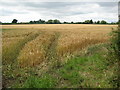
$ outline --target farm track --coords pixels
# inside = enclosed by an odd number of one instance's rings
[[[13,58],[10,58],[9,63],[10,64],[10,61],[12,63],[15,62],[16,59],[17,59],[18,56],[19,56],[19,53],[26,43],[28,43],[29,41],[31,41],[36,38],[40,34],[36,33],[36,34],[33,34],[31,33],[29,35],[28,34],[26,38],[23,39],[24,39],[17,42],[15,46],[13,46],[10,48],[9,49],[11,49],[14,51],[13,53],[8,53],[7,55]],[[11,56],[11,55],[14,55],[14,57]],[[3,59],[4,59],[4,55],[3,55]],[[4,61],[3,64],[4,64]],[[15,52],[15,53],[14,53]],[[4,54],[4,53],[3,53]],[[5,63],[6,64],[6,63]]]
[[[11,56],[12,58],[11,57],[9,63],[7,64],[7,63],[3,62],[3,65],[4,67],[3,67],[3,70],[4,72],[3,72],[3,82],[2,82],[3,84],[2,85],[3,85],[3,87],[6,87],[9,86],[9,84],[12,84],[14,82],[14,78],[11,77],[11,78],[6,76],[4,76],[4,73],[8,72],[9,71],[9,72],[11,72],[11,73],[16,69],[17,69],[18,66],[17,66],[18,64],[17,64],[17,57],[19,56],[19,53],[26,43],[28,43],[29,41],[31,41],[36,38],[39,34],[37,33],[32,35],[32,34],[29,34],[30,35],[25,38],[25,39],[22,40],[20,42],[18,42],[18,44],[16,45],[17,46],[12,48],[13,50],[16,50],[16,54],[14,54],[14,52],[11,54],[11,53],[9,53],[10,55],[9,56]],[[11,56],[13,53],[14,57]],[[7,66],[9,64],[10,67]],[[4,59],[4,57],[3,58]],[[12,68],[10,69],[10,68]],[[5,60],[4,60],[5,61]],[[16,63],[16,64],[15,64]],[[8,70],[8,71],[7,71]],[[10,71],[9,70],[10,70]],[[6,72],[5,71],[6,71]]]
[[[56,48],[58,39],[60,34],[57,32],[55,32],[55,34],[51,39],[50,41],[52,42],[50,43],[47,50],[45,51],[47,52],[46,55],[48,61],[50,61],[54,59],[57,59],[56,54],[57,56],[56,52]]]
[[[25,45],[25,44],[33,40],[39,36],[39,33],[37,33],[35,34],[30,36],[27,40],[25,38],[25,41],[21,47],[21,50]],[[20,52],[20,51],[19,50],[19,52]]]
[[[37,71],[35,72],[38,72],[38,75],[44,74],[46,72],[50,70],[48,69],[50,69],[56,65],[59,60],[58,55],[57,57],[56,47],[58,43],[58,39],[60,35],[60,33],[58,32],[54,32],[54,34],[50,40],[50,43],[46,49],[45,48],[46,56],[45,54],[46,59],[41,65],[37,66]],[[36,71],[36,68],[35,69]]]

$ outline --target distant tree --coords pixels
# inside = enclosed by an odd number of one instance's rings
[[[55,24],[59,24],[62,23],[58,20],[56,19],[52,22]]]
[[[32,22],[35,24],[38,22],[34,21]]]
[[[28,23],[33,24],[43,24],[47,23],[43,20],[39,19],[38,21],[31,21]]]
[[[85,24],[93,24],[92,18],[91,20],[86,20],[82,23]],[[103,20],[101,21],[93,22],[96,24],[107,24],[107,22]]]
[[[97,24],[96,20],[95,22],[92,23]]]
[[[96,24],[100,24],[100,21],[97,21]]]
[[[69,24],[69,22],[63,22],[63,24]]]
[[[99,23],[103,24],[107,24],[107,22],[103,20]]]
[[[93,24],[92,18],[89,22],[91,23],[89,24]]]
[[[74,24],[82,24],[82,22],[77,22]]]
[[[41,20],[38,20],[39,25],[40,24],[44,24],[45,22],[46,21],[39,19]]]
[[[118,22],[112,22],[109,24],[118,24]]]
[[[17,19],[13,19],[12,23],[17,23],[18,20]]]
[[[120,24],[119,20],[117,23],[116,21],[116,24]]]
[[[58,20],[57,19],[53,20],[49,19],[51,20],[49,20],[45,23],[50,24],[60,24],[62,23]]]
[[[60,22],[60,21],[56,19],[54,20],[51,19],[47,21],[40,19],[37,21],[30,21],[29,24],[106,24],[108,23],[104,20],[101,21],[97,20],[99,21],[94,21],[94,23],[92,19],[90,20],[86,20],[83,22],[72,22],[74,21],[70,22],[67,22],[63,21],[65,22]],[[117,24],[120,22],[118,21],[119,22],[114,22],[112,23],[112,22],[108,24]],[[15,19],[11,22],[13,23],[17,23],[17,20]]]
[[[63,22],[63,24],[67,24],[67,22]]]
[[[47,21],[47,24],[53,24],[54,22],[54,21],[50,19],[50,20]]]
[[[34,24],[34,22],[32,21],[28,22],[31,24]]]
[[[86,24],[90,24],[90,20],[86,20],[82,23]]]

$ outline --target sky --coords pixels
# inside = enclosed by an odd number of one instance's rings
[[[48,2],[48,0],[45,0],[45,2],[38,0],[5,0],[1,0],[0,3],[0,21],[3,22],[12,22],[13,19],[17,19],[19,23],[20,22],[28,22],[32,20],[32,21],[42,19],[48,21],[46,20],[53,19],[57,19],[61,21],[61,22],[65,21],[70,22],[81,22],[83,21],[92,19],[94,21],[101,20],[105,20],[108,22],[117,22],[118,20],[118,2],[114,0],[115,1],[109,0],[106,1],[108,2],[101,1],[103,2],[101,2],[97,0],[93,0],[92,2],[89,0],[85,0],[84,2],[79,0],[79,1],[73,0],[75,1],[70,2],[63,0],[61,0],[58,2],[54,0],[52,2]]]

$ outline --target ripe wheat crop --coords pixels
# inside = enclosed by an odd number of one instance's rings
[[[25,42],[24,46],[21,47],[21,51],[20,49],[17,56],[17,59],[20,64],[20,66],[28,66],[33,65],[31,66],[38,65],[47,59],[51,59],[52,57],[54,58],[55,56],[51,56],[53,55],[48,53],[55,53],[56,56],[57,57],[61,58],[62,57],[67,57],[74,54],[74,52],[78,52],[88,46],[94,44],[103,43],[108,42],[109,36],[108,34],[111,32],[112,28],[116,28],[118,26],[116,25],[84,25],[66,24],[63,25],[59,24],[44,24],[40,25],[35,24],[37,25],[3,25],[3,34],[2,32],[3,40],[3,62],[12,57],[13,56],[9,53],[9,56],[7,52],[15,52],[17,49],[14,47],[21,43],[25,41],[25,39],[29,39],[26,37],[28,37],[33,34],[38,34],[40,35],[35,38],[31,39],[29,42]],[[51,50],[52,42],[54,42],[55,32],[57,32],[60,34],[59,37],[56,42],[56,46],[53,46],[55,50]],[[10,60],[12,60],[11,58]]]

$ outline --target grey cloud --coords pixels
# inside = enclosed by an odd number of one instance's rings
[[[2,1],[1,0],[0,5],[9,6],[14,6],[12,7],[19,5],[27,7],[40,8],[50,8],[48,9],[59,8],[68,6],[77,5],[83,5],[87,3],[91,4],[94,3],[98,4],[102,7],[113,7],[117,5],[119,3],[115,2],[41,2],[37,1],[39,2],[31,1],[17,1],[17,0],[13,2],[9,1]]]
[[[15,14],[24,14],[29,12],[25,12],[21,11],[22,12],[16,11],[11,11],[13,10],[9,11],[11,10],[2,9],[1,11],[0,9],[0,12],[2,12],[0,16],[9,16]]]
[[[93,13],[91,12],[87,12],[75,11],[77,10],[70,12],[69,11],[70,6],[71,7],[75,8],[73,7],[77,5],[79,6],[84,5],[91,4],[91,7],[85,7],[90,9],[92,6],[92,4],[97,4],[101,7],[104,7],[106,12],[116,12],[111,10],[111,9],[108,8],[112,8],[116,6],[118,4],[115,2],[21,2],[24,4],[21,4],[25,7],[29,7],[26,9],[30,9],[30,10],[34,9],[34,11],[38,11],[38,13],[40,9],[41,10],[44,12],[49,12],[50,11],[56,13],[60,13],[58,14],[63,13],[65,14],[63,15],[67,14],[68,15],[80,14],[89,13]]]
[[[17,2],[13,1],[15,2],[5,1],[7,2],[3,1],[1,2],[1,6],[2,4],[10,6],[18,5],[22,5],[26,6],[40,8],[38,7],[51,8],[56,8],[68,6],[73,5],[83,5],[87,3],[92,4],[92,3],[96,3],[103,7],[113,7],[117,5],[119,3],[117,2],[41,2],[37,1],[39,2],[29,1],[15,1]]]
[[[120,16],[120,1],[118,4],[118,13]]]
[[[113,7],[118,6],[118,2],[96,2],[102,7]]]
[[[58,2],[26,2],[24,3],[23,1],[23,5],[26,6],[36,8],[44,8],[53,9],[58,8],[65,7],[69,5],[72,5],[74,3],[70,3]]]
[[[0,4],[4,9],[2,12],[3,14],[1,15],[5,16],[9,16],[15,14],[24,14],[28,13],[27,14],[35,12],[36,13],[40,15],[46,17],[44,16],[49,16],[57,18],[62,17],[72,16],[79,15],[83,14],[84,17],[84,14],[88,14],[96,12],[101,14],[104,13],[116,13],[116,11],[112,8],[116,7],[117,3],[118,2],[41,2],[37,1],[39,2],[29,1],[17,1],[17,0],[13,2],[7,1],[9,2],[4,1],[3,0]],[[102,8],[101,11],[98,10],[91,7],[94,5],[99,5],[100,8]],[[21,10],[18,9],[18,5],[20,9],[21,7]],[[80,8],[82,9],[77,10],[75,10],[79,8]],[[83,5],[84,6],[85,6],[87,7],[85,7],[83,9]],[[70,8],[74,9],[72,10],[72,12]],[[85,11],[86,8],[89,9]],[[88,4],[89,6],[88,8],[87,6]],[[13,9],[9,9],[9,7],[11,8]],[[77,7],[77,8],[74,7],[78,6]],[[95,10],[92,10],[93,9]]]
[[[72,15],[85,14],[90,13],[92,12],[79,11],[75,11],[77,10],[71,11],[69,10],[70,8],[76,6],[76,5],[80,6],[78,5],[83,5],[87,3],[85,3],[81,2],[83,3],[79,2],[69,2],[71,3],[67,2],[45,2],[47,3],[43,2],[45,3],[42,2],[38,3],[34,2],[34,3],[31,2],[27,3],[27,2],[23,4],[25,6],[29,8],[26,8],[30,11],[31,9],[31,11],[35,11],[41,14],[46,15],[51,15],[49,14],[57,15],[68,16]]]
[[[69,15],[79,14],[90,13],[92,12],[87,12],[75,11],[77,10],[70,12],[69,13],[69,8],[71,7],[75,8],[73,7],[77,5],[79,6],[84,5],[91,4],[91,8],[92,6],[92,4],[97,4],[101,7],[110,7],[108,8],[113,7],[115,7],[117,4],[114,2],[33,2],[35,1],[31,2],[29,1],[28,3],[27,1],[25,2],[21,1],[23,2],[17,1],[12,3],[10,2],[11,3],[7,2],[3,2],[0,4],[4,4],[4,5],[9,7],[9,6],[13,7],[13,9],[18,6],[22,6],[20,7],[23,8],[29,11],[32,10],[36,11],[40,13],[44,12],[43,13],[47,12],[46,13],[50,11],[56,13],[60,13],[58,14],[63,13]],[[107,9],[106,8],[106,13],[107,11],[111,12],[115,12]],[[88,8],[90,9],[90,7],[85,7]]]
[[[0,6],[7,7],[14,7],[19,5],[21,3],[16,2],[6,1],[1,1],[0,4]]]

